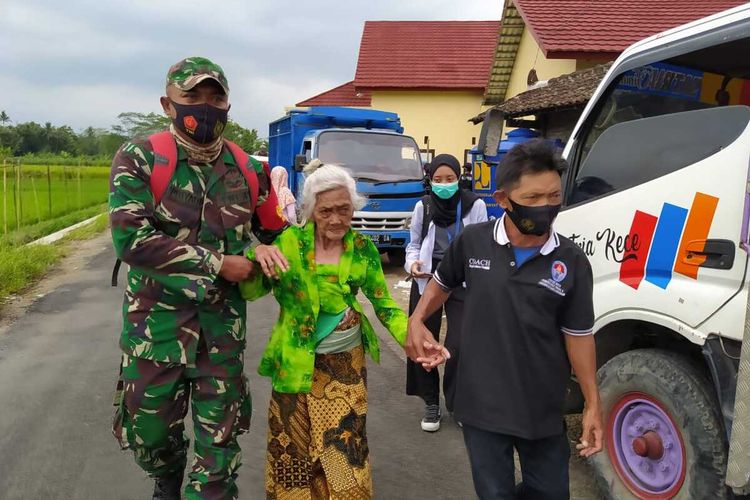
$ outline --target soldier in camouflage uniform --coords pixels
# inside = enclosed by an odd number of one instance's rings
[[[249,186],[221,137],[229,110],[227,81],[221,68],[205,58],[188,58],[174,65],[167,74],[167,95],[160,100],[172,123],[171,131],[177,144],[178,160],[172,179],[158,204],[149,185],[155,155],[148,139],[130,141],[117,153],[112,165],[109,202],[113,241],[118,258],[130,265],[122,312],[124,320],[120,343],[123,353],[113,432],[123,447],[134,451],[136,462],[156,481],[153,499],[179,499],[189,442],[184,436],[184,418],[191,403],[195,436],[195,455],[185,492],[188,499],[237,499],[236,475],[242,459],[236,436],[248,430],[252,406],[243,369],[247,308],[236,284],[252,275],[255,266],[242,255],[254,234],[261,243],[254,252],[263,254],[256,259],[266,274],[274,274],[275,266],[286,270],[285,258],[271,244],[284,224],[277,219],[274,232],[263,227],[252,206]],[[267,172],[252,158],[248,168],[254,168],[258,178],[259,192],[256,208],[275,199]]]

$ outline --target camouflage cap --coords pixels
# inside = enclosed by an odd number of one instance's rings
[[[199,57],[189,57],[178,62],[171,66],[167,74],[166,84],[175,86],[181,90],[190,90],[201,82],[207,79],[212,79],[221,85],[226,94],[229,94],[229,87],[226,77],[222,68],[207,58]]]

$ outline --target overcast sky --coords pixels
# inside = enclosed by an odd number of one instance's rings
[[[232,117],[246,127],[257,128],[265,137],[268,122],[280,116],[286,106],[353,79],[364,20],[484,20],[500,18],[502,0],[73,0],[0,0],[0,110],[5,110],[15,122],[34,121],[69,125],[78,130],[91,126],[107,128],[117,122],[116,116],[123,111],[161,112],[158,99],[163,93],[165,73],[171,64],[189,55],[205,55],[224,67],[231,89]]]

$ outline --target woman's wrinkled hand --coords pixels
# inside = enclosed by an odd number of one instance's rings
[[[265,276],[274,279],[279,279],[278,269],[282,272],[288,271],[289,267],[288,261],[281,251],[276,247],[272,245],[260,245],[255,248],[255,260],[260,266]]]
[[[413,316],[409,319],[407,337],[404,346],[405,351],[408,357],[413,361],[422,365],[425,370],[430,371],[444,362],[451,357],[449,351],[438,342],[435,341],[431,333],[421,321]]]
[[[425,351],[434,353],[423,357],[417,358],[417,362],[422,364],[422,367],[429,372],[433,369],[446,362],[450,357],[450,353],[445,347],[438,343],[439,344],[430,343],[429,345],[425,344]]]

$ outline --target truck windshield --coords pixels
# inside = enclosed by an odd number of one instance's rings
[[[745,59],[734,56],[750,50],[750,37],[741,38],[695,50],[672,58],[653,62],[626,71],[610,84],[581,129],[584,135],[578,158],[574,160],[575,179],[567,204],[576,204],[616,191],[640,185],[699,162],[731,145],[747,126],[747,110],[729,108],[750,106],[750,66]]]
[[[423,180],[423,173],[418,149],[416,144],[412,138],[393,134],[373,133],[350,131],[332,131],[320,133],[318,144],[318,158],[324,163],[330,163],[342,166],[350,171],[355,178],[384,182],[394,182],[410,180]]]

